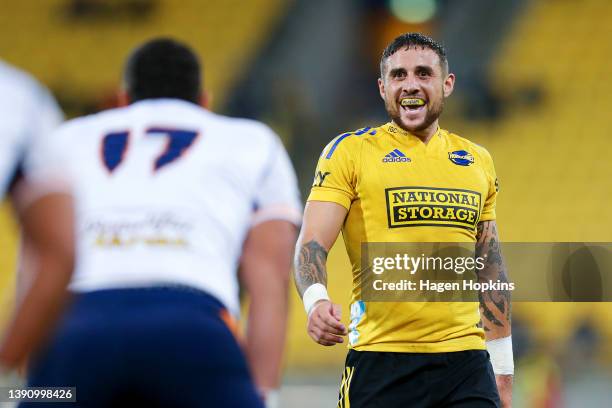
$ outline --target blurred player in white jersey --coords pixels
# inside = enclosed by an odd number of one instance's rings
[[[201,89],[199,60],[189,48],[171,39],[157,39],[144,44],[131,55],[125,68],[126,106],[67,122],[52,136],[70,153],[76,201],[78,237],[77,264],[71,288],[78,295],[47,352],[32,365],[29,386],[77,386],[77,404],[84,406],[245,407],[260,406],[264,395],[278,386],[286,322],[289,271],[301,208],[294,172],[280,140],[268,127],[255,121],[223,117],[204,109],[206,99]],[[238,269],[251,301],[245,344],[246,359],[235,335],[233,319],[240,313]],[[260,392],[254,386],[249,370]]]
[[[54,128],[62,122],[63,115],[50,93],[30,76],[0,61],[0,199],[9,196],[20,224],[23,240],[28,245],[30,258],[23,261],[31,278],[25,293],[20,298],[14,315],[0,337],[0,372],[19,368],[47,335],[68,297],[67,287],[74,266],[74,244],[72,200],[67,182],[63,176],[61,153],[49,137]]]

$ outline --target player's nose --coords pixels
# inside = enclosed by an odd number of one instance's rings
[[[409,95],[417,94],[418,93],[420,89],[420,85],[415,75],[411,74],[409,74],[406,79],[407,80],[402,81],[402,93]]]

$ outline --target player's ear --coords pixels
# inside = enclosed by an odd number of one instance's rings
[[[203,90],[200,95],[199,100],[199,104],[203,107],[207,109],[211,106],[212,98],[212,94],[204,90]]]
[[[125,89],[120,89],[117,93],[117,102],[119,107],[124,107],[130,104],[130,99],[128,94]]]
[[[445,80],[443,85],[444,95],[445,98],[451,95],[453,91],[454,87],[455,80],[455,76],[453,73],[449,73]]]
[[[385,94],[384,81],[382,78],[378,78],[378,81],[379,93],[382,99],[385,100]]]

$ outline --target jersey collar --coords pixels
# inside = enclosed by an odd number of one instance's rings
[[[392,135],[406,136],[412,138],[416,139],[420,142],[420,138],[405,130],[396,125],[394,122],[389,122],[382,126],[382,127],[386,132]],[[442,129],[438,126],[437,130],[429,141],[428,146],[442,139]]]

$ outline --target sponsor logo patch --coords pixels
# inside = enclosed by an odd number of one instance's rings
[[[448,153],[450,161],[457,165],[468,166],[474,163],[474,158],[472,154],[464,150],[456,150]]]
[[[330,172],[317,171],[313,182],[313,186],[316,187],[321,187],[323,184],[326,177],[332,173]]]
[[[423,226],[459,227],[469,229],[474,229],[479,218],[481,206],[481,194],[470,190],[422,187],[398,187],[385,189],[388,224],[389,228]]]

